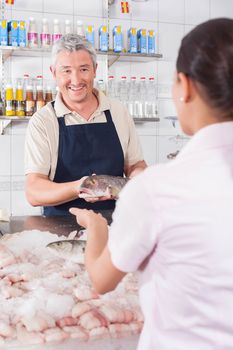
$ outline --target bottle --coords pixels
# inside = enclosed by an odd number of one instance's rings
[[[99,28],[99,50],[103,52],[107,52],[108,50],[108,35],[107,26],[105,25],[101,25]]]
[[[77,20],[76,25],[77,23],[76,29],[76,33],[81,36],[84,37],[85,37],[85,33],[83,23],[81,20]]]
[[[31,17],[29,20],[28,31],[28,36],[27,34],[28,40],[28,47],[33,48],[38,47],[38,37],[37,26],[34,18]]]
[[[99,79],[97,83],[97,88],[105,94],[106,94],[106,90],[104,80],[103,79]]]
[[[132,76],[130,80],[129,95],[128,104],[128,108],[129,112],[132,117],[138,117],[138,91],[137,81],[135,76]]]
[[[15,104],[16,116],[25,116],[25,103],[24,99],[23,86],[22,79],[17,79],[16,88],[16,102]]]
[[[23,76],[23,91],[24,95],[23,93],[24,99],[25,101],[26,99],[26,88],[28,84],[29,78],[29,74],[25,73]]]
[[[138,107],[137,114],[138,112],[138,117],[142,118],[145,117],[145,103],[147,91],[146,83],[146,79],[144,76],[140,78],[138,94],[139,94],[138,103]]]
[[[157,116],[157,112],[156,93],[156,87],[154,79],[154,77],[150,77],[149,79],[146,97],[145,104],[145,117],[151,118],[155,118]]]
[[[36,81],[36,111],[40,110],[45,104],[45,102],[43,94],[43,77],[41,76],[37,76]]]
[[[47,103],[52,101],[53,99],[52,89],[50,85],[47,85],[45,91],[45,104],[47,104]]]
[[[121,79],[119,86],[119,98],[121,102],[125,105],[127,105],[128,97],[128,89],[127,78],[126,76],[122,76]]]
[[[4,113],[4,104],[3,103],[1,91],[0,92],[0,115],[1,117]]]
[[[110,98],[114,98],[116,97],[116,93],[115,89],[116,89],[114,76],[112,75],[108,77],[108,95]]]
[[[49,24],[47,19],[45,18],[43,18],[42,21],[42,28],[40,36],[41,47],[44,48],[49,48],[51,43],[51,35],[49,29]]]
[[[15,115],[14,100],[13,87],[11,82],[10,82],[6,84],[5,97],[5,110],[6,116],[13,116]]]
[[[88,41],[92,44],[93,48],[95,46],[95,42],[94,38],[95,40],[94,31],[94,26],[92,25],[88,25],[86,28],[86,34],[85,34],[87,41]]]
[[[33,95],[33,87],[32,80],[30,79],[27,80],[26,91],[25,109],[25,112],[26,116],[32,116],[34,112],[35,104],[34,98]]]
[[[67,33],[68,34],[72,33],[71,22],[68,18],[66,21],[65,19],[65,32],[64,30],[66,36]]]
[[[60,27],[60,21],[58,19],[54,19],[53,22],[53,29],[52,40],[52,44],[53,44],[58,40],[60,39],[62,35]]]
[[[114,26],[113,31],[112,29],[113,37],[113,51],[116,52],[121,52],[123,49],[123,37],[122,33],[121,26]]]

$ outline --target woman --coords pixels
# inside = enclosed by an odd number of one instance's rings
[[[113,289],[127,272],[138,271],[140,284],[140,300],[145,319],[144,327],[140,339],[138,349],[179,350],[187,349],[192,350],[233,350],[233,327],[232,318],[233,296],[233,19],[220,18],[208,21],[197,26],[182,41],[178,56],[173,89],[173,96],[181,126],[184,132],[193,136],[174,161],[149,168],[130,182],[122,191],[113,216],[113,222],[108,232],[106,221],[102,217],[91,212],[71,209],[71,213],[75,214],[80,225],[88,228],[88,239],[86,253],[86,266],[95,289],[101,294]]]

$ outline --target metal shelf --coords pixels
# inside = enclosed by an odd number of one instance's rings
[[[158,117],[151,117],[139,118],[133,117],[134,122],[137,123],[152,122],[159,122],[160,120],[160,118]]]
[[[0,116],[0,120],[4,120],[2,121],[8,120],[12,121],[21,122],[30,120],[31,117],[27,116],[8,116],[2,115],[4,116]]]
[[[112,51],[103,52],[96,49],[97,55],[103,56],[103,55],[108,57],[108,66],[110,67],[113,63],[117,61],[126,62],[148,62],[153,60],[163,58],[162,54],[150,54],[132,53],[124,52],[116,53]],[[2,51],[4,61],[11,56],[34,57],[45,57],[51,55],[51,48],[46,49],[44,48],[36,48],[20,47],[4,46],[0,46],[0,50]]]
[[[118,53],[111,51],[105,52],[97,51],[97,54],[100,55],[107,55],[108,57],[108,67],[110,67],[113,63],[117,61],[124,62],[149,62],[154,60],[159,59],[163,57],[162,54],[148,54],[134,53],[122,52]]]

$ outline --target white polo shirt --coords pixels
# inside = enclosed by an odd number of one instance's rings
[[[110,110],[112,117],[122,148],[126,167],[133,165],[139,161],[143,160],[143,156],[141,147],[134,123],[126,108],[117,100],[108,98],[100,91],[94,89],[93,91],[98,99],[99,103],[97,110],[93,113],[88,121],[77,113],[68,109],[64,104],[59,93],[56,96],[54,107],[49,103],[33,115],[28,125],[25,143],[25,174],[33,173],[37,173],[45,175],[49,175],[49,179],[53,180],[56,170],[58,153],[59,129],[57,118],[65,116],[65,121],[66,125],[90,123],[102,123],[107,121],[104,112],[106,110]]]
[[[169,163],[151,167],[130,181],[123,190],[117,203],[110,229],[108,245],[113,263],[118,269],[127,272],[139,270],[140,288],[140,300],[145,319],[144,327],[139,343],[138,349],[143,350],[233,350],[233,122],[224,122],[205,127],[194,136],[176,158]]]

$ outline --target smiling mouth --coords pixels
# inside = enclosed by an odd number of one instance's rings
[[[77,87],[69,86],[68,89],[75,92],[77,92],[82,91],[85,87],[85,85]]]

